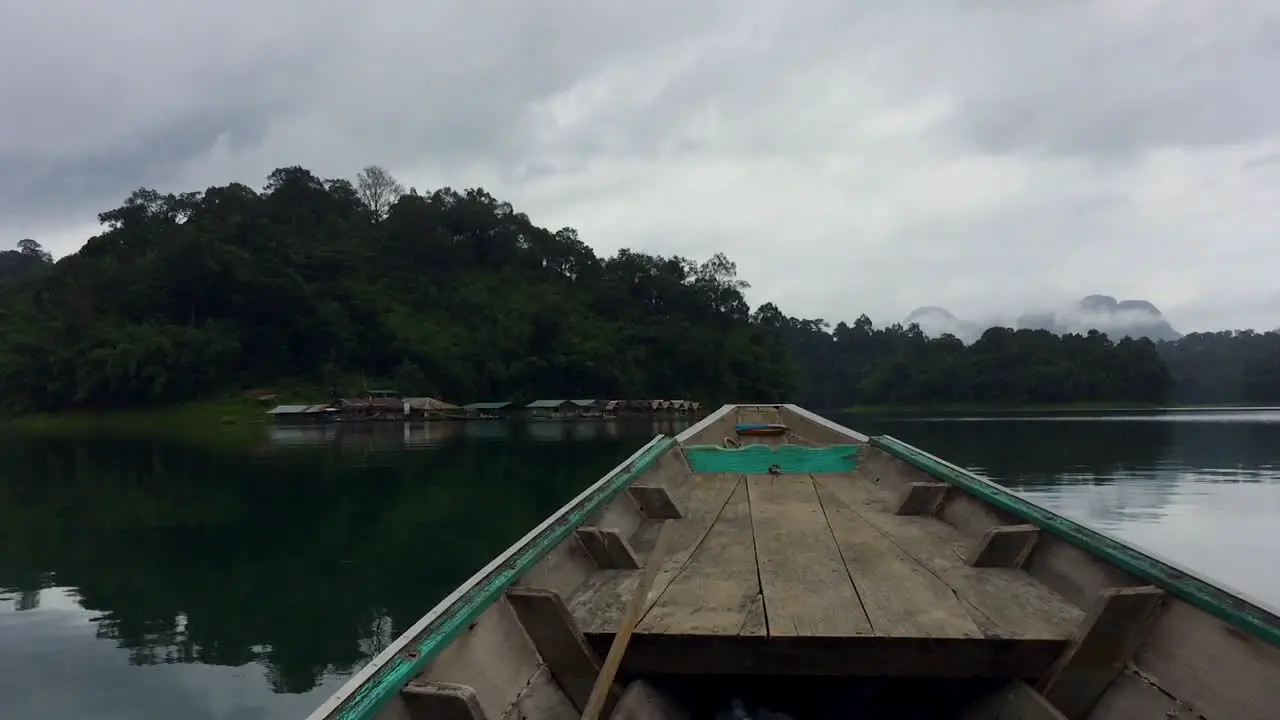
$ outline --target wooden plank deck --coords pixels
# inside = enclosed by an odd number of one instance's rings
[[[1061,653],[1085,614],[1022,571],[1014,568],[968,566],[965,559],[976,541],[934,517],[897,515],[895,499],[869,479],[855,473],[844,475],[778,475],[692,474],[666,487],[684,512],[674,523],[670,547],[622,665],[625,673],[679,673],[845,674],[932,677],[1039,677]],[[590,643],[605,653],[641,570],[605,570],[596,572],[568,602],[570,611]],[[646,559],[652,543],[650,526],[641,526],[631,541],[637,555]]]

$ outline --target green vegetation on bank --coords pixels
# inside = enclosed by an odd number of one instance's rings
[[[1186,411],[1201,410],[1205,411],[1256,408],[1261,405],[1256,402],[1212,403],[1192,403],[1159,402],[1155,403],[1078,403],[1014,405],[967,403],[925,404],[915,405],[856,405],[843,408],[838,411],[845,414],[913,414],[928,413],[945,414],[968,413],[995,414],[1004,413],[1082,413],[1106,411],[1150,411],[1169,410]]]
[[[0,422],[22,430],[49,432],[58,431],[72,431],[107,426],[130,431],[189,433],[194,431],[205,432],[212,426],[243,426],[263,423],[266,419],[264,405],[244,398],[233,397],[181,402],[157,406],[94,410],[72,409],[32,413],[0,418]]]
[[[982,403],[948,403],[904,405],[889,404],[873,405],[858,405],[842,408],[840,412],[850,414],[940,413],[944,414],[959,413],[1043,412],[1074,412],[1136,410],[1148,410],[1171,406],[1166,403],[1134,403],[1080,402],[1078,403],[1044,404],[1025,404],[1013,405]]]
[[[850,326],[841,322],[830,333],[817,321],[780,320],[778,330],[804,370],[797,395],[812,405],[824,398],[839,399],[838,406],[1021,406],[1112,403],[1139,404],[1162,402],[1168,395],[1172,382],[1151,341],[1124,339],[1115,343],[1101,333],[1058,336],[1043,330],[990,329],[969,346],[954,337],[929,338],[916,326],[893,325],[878,330],[864,314]]]
[[[1236,406],[1280,403],[1280,332],[1230,331],[1190,334],[1176,341],[1112,340],[1097,331],[1059,336],[1043,330],[988,329],[976,342],[966,345],[950,335],[928,339],[915,325],[873,329],[870,319],[863,315],[852,326],[841,323],[832,328],[820,320],[783,319],[780,331],[800,370],[798,396],[803,403],[821,407],[863,407],[967,410],[1076,408],[1085,409],[1168,406]]]
[[[1173,343],[992,328],[970,346],[951,336],[929,339],[915,325],[876,328],[865,314],[851,324],[790,317],[770,302],[751,311],[733,262],[719,252],[703,262],[625,250],[600,258],[570,227],[551,232],[482,190],[406,191],[381,168],[366,168],[355,181],[320,178],[298,166],[272,172],[261,193],[239,183],[179,195],[139,189],[119,207],[98,216],[105,229],[76,253],[54,263],[37,241],[22,240],[15,251],[0,252],[0,404],[34,424],[65,424],[107,416],[118,422],[178,425],[260,419],[262,409],[243,397],[245,388],[278,387],[286,377],[314,390],[298,400],[320,400],[378,385],[459,402],[547,397],[693,397],[709,404],[733,400],[794,401],[811,406],[1037,406],[1280,401],[1280,333],[1196,333]]]

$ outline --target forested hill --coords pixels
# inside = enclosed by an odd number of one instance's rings
[[[787,354],[778,341],[751,324],[733,264],[720,255],[701,263],[626,251],[602,260],[569,229],[549,231],[482,190],[407,193],[376,167],[357,180],[322,179],[297,166],[273,171],[262,193],[240,184],[175,195],[139,189],[120,207],[99,215],[106,231],[35,279],[21,296],[7,300],[0,349],[0,397],[21,409],[132,405],[200,397],[239,387],[269,386],[287,378],[311,378],[324,387],[366,380],[457,401],[542,397],[785,397],[790,383]]]
[[[751,312],[733,263],[720,253],[702,262],[625,250],[601,259],[570,228],[549,231],[482,190],[407,192],[379,167],[366,168],[355,181],[319,178],[301,167],[273,171],[261,193],[239,183],[176,195],[139,189],[119,207],[98,216],[106,230],[54,265],[34,240],[0,256],[0,399],[11,411],[124,407],[192,399],[293,382],[353,392],[368,384],[459,401],[548,397],[692,397],[708,402],[793,400],[817,407],[894,402],[1157,402],[1169,396],[1170,375],[1151,342],[992,329],[968,347],[953,338],[927,339],[915,326],[874,329],[864,316],[850,327],[788,317],[770,303]]]
[[[1056,335],[1046,330],[990,328],[969,346],[950,334],[929,339],[916,324],[876,329],[865,314],[851,325],[840,323],[830,330],[820,321],[782,320],[781,334],[801,366],[797,395],[813,402],[822,397],[839,397],[844,405],[998,404],[1003,405],[1078,403],[1146,403],[1163,401],[1169,394],[1172,381],[1151,340],[1127,338],[1115,343],[1102,333]]]
[[[989,328],[971,345],[949,335],[930,339],[916,324],[874,329],[871,320],[864,315],[852,324],[839,323],[833,328],[821,320],[778,319],[782,335],[799,367],[796,398],[821,408],[823,399],[838,398],[839,408],[851,405],[1030,404],[1099,403],[1141,404],[1171,402],[1193,404],[1234,403],[1280,403],[1280,332],[1230,331],[1188,334],[1177,340],[1154,343],[1146,339],[1122,339],[1117,343],[1097,331],[1059,336],[1046,330]]]

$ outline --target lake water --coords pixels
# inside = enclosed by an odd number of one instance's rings
[[[0,719],[79,718],[122,720],[160,717],[262,719],[302,717],[375,653],[475,570],[658,431],[674,435],[683,423],[496,423],[270,428],[261,439],[199,444],[124,438],[0,438]],[[967,418],[844,417],[837,420],[866,432],[891,434],[1008,485],[1049,508],[1146,548],[1274,606],[1280,606],[1280,566],[1271,560],[1280,549],[1280,409],[1248,411],[1029,415]]]

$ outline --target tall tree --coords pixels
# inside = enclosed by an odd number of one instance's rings
[[[45,263],[49,263],[53,261],[51,254],[45,250],[39,242],[33,239],[26,238],[19,241],[17,245],[18,251],[23,255],[37,259]]]
[[[380,221],[385,219],[392,205],[406,192],[404,186],[397,181],[386,169],[376,165],[370,165],[361,170],[357,177],[356,187],[361,200],[369,209],[376,219]]]

